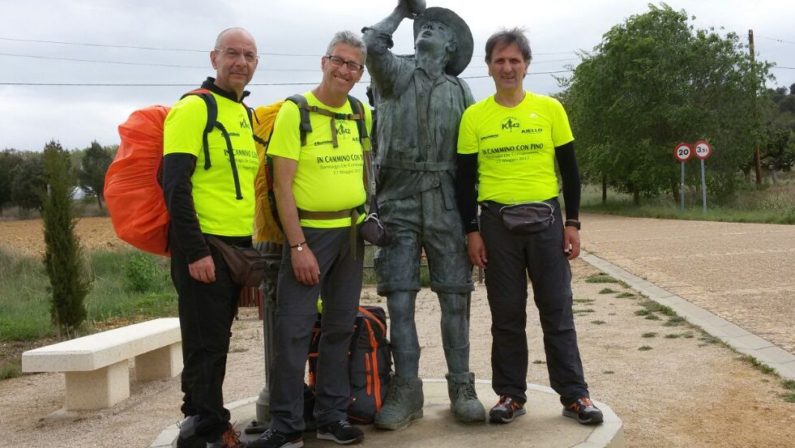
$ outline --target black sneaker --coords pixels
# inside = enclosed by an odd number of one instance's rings
[[[491,409],[489,413],[489,420],[493,423],[510,423],[517,417],[525,414],[526,412],[523,404],[506,395],[501,395],[497,404],[493,407]]]
[[[581,397],[574,402],[564,407],[562,414],[563,416],[576,419],[581,424],[588,425],[599,424],[603,422],[603,414],[592,402],[588,397]]]
[[[212,442],[207,442],[205,448],[245,448],[248,446],[240,440],[240,435],[230,423],[226,430],[220,435],[218,439]]]
[[[317,439],[326,440],[330,440],[342,445],[359,443],[364,439],[364,435],[361,429],[353,426],[346,420],[341,420],[341,421],[319,426],[317,430]]]
[[[177,424],[180,431],[177,440],[176,448],[205,448],[206,444],[206,439],[196,435],[196,430],[198,426],[200,419],[199,415],[193,415],[191,416],[187,416],[182,422]]]
[[[259,436],[256,440],[249,442],[246,446],[249,448],[302,448],[304,445],[301,431],[298,432],[287,434],[268,429]]]

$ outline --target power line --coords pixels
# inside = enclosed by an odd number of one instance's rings
[[[45,60],[55,60],[73,62],[81,62],[120,65],[156,67],[176,68],[197,69],[208,69],[206,65],[199,66],[175,64],[147,63],[93,59],[87,59],[47,56],[31,55],[17,54],[0,52],[0,56],[16,57]],[[268,68],[267,66],[260,70],[275,72],[313,72],[317,69],[294,69]]]
[[[6,37],[0,37],[0,40],[5,41],[33,43],[39,43],[63,45],[95,47],[102,48],[111,48],[130,49],[150,51],[164,51],[179,52],[202,53],[209,53],[209,50],[159,47],[101,44],[93,43],[44,40],[12,38]],[[279,53],[262,52],[258,55],[274,56],[297,57],[318,57],[323,55],[307,54]]]
[[[57,87],[193,87],[197,83],[98,83],[88,83],[84,82],[80,83],[56,82],[6,82],[0,81],[0,86],[19,86],[48,87],[52,86]],[[254,86],[292,86],[315,85],[320,81],[314,81],[310,82],[276,82],[272,83],[260,82],[252,82],[247,85]],[[570,73],[572,70],[557,70],[559,71],[536,72],[527,73],[529,75],[540,75],[564,73]],[[480,76],[466,76],[460,78],[465,80],[470,79],[481,79],[492,78],[488,75]],[[369,84],[370,80],[367,79],[358,81],[358,84]]]
[[[761,36],[759,37],[761,37],[768,40],[777,41],[775,42],[790,44],[795,45],[795,42],[781,39],[771,37]]]

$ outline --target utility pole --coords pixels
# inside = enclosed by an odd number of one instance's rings
[[[752,66],[751,66],[753,94],[753,129],[755,133],[758,133],[759,123],[757,104],[757,81],[755,59],[755,51],[753,30],[749,29],[748,34],[750,58]],[[761,162],[760,147],[759,149],[758,135],[754,135],[754,160],[757,188],[761,185],[762,181]]]

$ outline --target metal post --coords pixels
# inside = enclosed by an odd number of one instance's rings
[[[685,177],[685,163],[680,161],[681,169],[680,192],[680,211],[684,212],[684,199]]]
[[[700,159],[701,171],[701,182],[702,198],[703,212],[706,213],[707,211],[706,190],[705,173],[705,163],[704,159]]]
[[[264,368],[265,382],[255,405],[256,413],[256,424],[246,429],[246,433],[258,433],[266,430],[270,421],[269,395],[269,377],[275,353],[274,348],[274,338],[276,303],[276,286],[279,268],[282,256],[282,245],[268,242],[257,248],[267,256],[267,273],[265,279],[260,287],[263,293],[263,316]]]

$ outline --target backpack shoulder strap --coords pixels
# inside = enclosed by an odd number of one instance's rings
[[[312,132],[312,128],[309,115],[310,110],[306,99],[303,95],[298,94],[287,97],[287,100],[292,102],[298,106],[300,117],[299,131],[300,131],[301,146],[306,146],[306,137],[308,133]]]
[[[210,169],[211,165],[208,142],[208,136],[214,127],[216,127],[218,111],[217,103],[212,93],[206,89],[196,89],[183,95],[182,98],[191,95],[199,96],[205,103],[207,111],[207,121],[202,137],[204,156],[205,154],[205,162],[204,169]]]
[[[370,142],[365,121],[366,116],[362,102],[350,95],[348,95],[348,100],[350,104],[358,130],[360,143],[362,146],[364,152],[369,152],[370,148]]]

